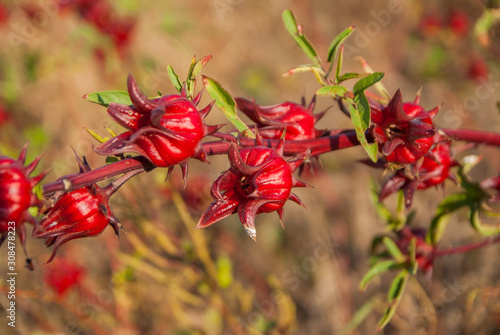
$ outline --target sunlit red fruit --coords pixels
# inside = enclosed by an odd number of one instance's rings
[[[285,102],[270,106],[259,106],[253,101],[242,98],[235,98],[238,108],[259,126],[259,134],[265,139],[280,139],[285,132],[285,140],[302,140],[315,138],[321,135],[324,131],[315,129],[315,124],[324,114],[324,112],[316,115],[312,114],[315,104],[315,97],[307,107],[291,102]]]
[[[283,206],[289,200],[302,204],[298,197],[291,192],[292,187],[302,187],[306,184],[295,179],[292,174],[305,159],[299,158],[294,161],[286,161],[283,157],[283,141],[281,141],[277,148],[273,149],[261,146],[250,148],[239,149],[235,144],[230,145],[229,156],[231,168],[222,174],[214,183],[211,190],[212,196],[215,200],[203,215],[196,227],[203,228],[209,226],[216,222],[238,212],[239,218],[250,238],[256,239],[255,218],[258,214],[263,213],[278,212],[283,226]]]
[[[195,158],[205,161],[206,155],[201,146],[201,141],[203,137],[216,131],[219,126],[207,126],[202,119],[211,111],[212,103],[202,110],[198,110],[196,106],[200,98],[200,94],[191,101],[182,95],[167,95],[154,99],[149,99],[138,89],[137,84],[133,77],[129,74],[128,83],[128,90],[133,105],[129,106],[115,103],[109,104],[108,113],[116,122],[130,130],[115,137],[95,148],[96,152],[105,155],[113,155],[122,154],[127,152],[136,153],[147,158],[155,165],[161,167],[171,167],[179,163],[184,167],[188,158]]]
[[[8,222],[14,222],[15,231],[19,236],[21,243],[25,244],[25,231],[24,222],[35,224],[35,219],[29,212],[30,207],[39,205],[40,201],[33,192],[34,187],[43,179],[47,172],[44,172],[34,177],[29,177],[37,166],[41,156],[38,156],[29,166],[24,166],[27,150],[27,145],[25,145],[22,150],[17,160],[6,156],[0,156],[0,236],[1,234],[0,244],[8,234],[9,228],[13,226]]]
[[[119,222],[112,213],[109,204],[109,197],[117,190],[111,184],[103,188],[95,184],[72,191],[63,193],[56,196],[55,203],[50,210],[35,227],[32,233],[33,237],[37,238],[44,239],[46,247],[54,245],[53,253],[46,263],[50,263],[54,258],[59,248],[65,243],[71,240],[79,238],[99,236],[109,224],[118,236],[120,226]],[[90,171],[90,168],[86,162],[77,158],[80,169],[80,173]]]
[[[387,106],[371,101],[371,119],[373,126],[372,133],[379,145],[380,151],[388,162],[399,164],[412,164],[425,155],[429,150],[434,142],[432,138],[436,131],[432,120],[432,118],[440,108],[436,108],[428,112],[423,109],[419,104],[420,96],[418,95],[414,102],[403,102],[400,89],[394,95]]]

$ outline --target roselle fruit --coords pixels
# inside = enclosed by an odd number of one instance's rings
[[[134,78],[129,74],[128,81],[128,91],[133,105],[129,106],[110,102],[107,112],[117,123],[130,130],[111,139],[94,149],[97,153],[105,155],[116,155],[128,152],[136,153],[145,157],[158,167],[171,167],[179,163],[183,168],[190,157],[205,161],[206,155],[201,146],[201,141],[203,137],[216,131],[220,126],[207,126],[203,120],[211,109],[213,103],[199,111],[196,106],[202,96],[197,96],[192,100],[187,99],[184,95],[168,95],[153,99],[149,99],[140,91]]]
[[[403,102],[400,89],[394,95],[387,106],[383,106],[374,101],[370,101],[371,109],[371,120],[373,125],[372,132],[373,136],[379,144],[380,151],[388,162],[399,164],[412,164],[425,155],[430,149],[434,142],[433,137],[436,132],[432,119],[439,110],[439,106],[427,112],[419,105],[420,97],[419,94],[413,103],[407,102]]]
[[[35,158],[33,162],[27,166],[24,166],[26,158],[27,148],[27,143],[21,151],[17,160],[0,154],[0,246],[7,236],[9,231],[9,227],[15,227],[15,230],[19,237],[22,244],[25,245],[26,233],[24,223],[28,222],[35,225],[36,220],[27,210],[32,206],[38,206],[42,203],[33,192],[33,188],[44,178],[48,171],[43,172],[36,177],[30,177],[30,175],[36,167],[41,159],[41,155]],[[13,221],[13,225],[8,223]]]
[[[235,100],[239,109],[258,125],[260,135],[266,139],[279,139],[284,135],[285,140],[302,140],[315,138],[321,136],[324,131],[315,129],[316,122],[323,116],[325,112],[315,115],[312,113],[315,105],[315,96],[308,107],[287,101],[271,106],[259,106],[253,101],[237,97]]]
[[[59,248],[65,243],[73,239],[79,238],[99,236],[109,224],[118,236],[121,225],[112,213],[109,204],[109,198],[118,188],[116,184],[112,183],[102,189],[98,184],[93,184],[68,192],[55,195],[55,203],[49,211],[34,228],[32,236],[36,238],[44,239],[47,247],[55,245],[51,256],[46,263],[50,263],[54,258]],[[77,159],[80,169],[80,173],[87,172],[91,170],[85,159],[83,161],[77,157]]]
[[[258,145],[252,148],[239,149],[235,143],[231,144],[229,151],[230,169],[223,173],[212,185],[211,194],[215,200],[203,215],[196,227],[201,228],[209,226],[218,221],[233,214],[238,212],[239,218],[247,233],[252,239],[256,240],[255,218],[258,214],[263,213],[277,212],[283,225],[283,206],[289,200],[302,204],[299,198],[291,192],[292,187],[304,187],[306,184],[294,178],[293,173],[304,160],[302,156],[293,161],[286,161],[283,157],[283,149],[284,143],[282,139],[276,148],[272,149]]]

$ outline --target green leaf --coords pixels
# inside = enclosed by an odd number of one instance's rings
[[[188,99],[192,99],[194,95],[196,81],[202,70],[205,65],[209,62],[212,57],[211,55],[208,55],[196,61],[196,57],[193,57],[191,65],[187,75],[186,84],[186,94]]]
[[[474,229],[478,232],[484,236],[494,236],[500,234],[500,223],[496,225],[492,225],[485,223],[480,219],[479,214],[479,210],[477,204],[473,205],[470,209],[471,210],[470,215],[470,221]]]
[[[366,75],[357,82],[356,83],[353,88],[353,91],[355,95],[359,94],[360,92],[364,92],[366,89],[380,81],[384,76],[384,72],[375,72]]]
[[[343,45],[340,47],[339,54],[337,63],[337,67],[335,72],[335,76],[337,83],[339,80],[342,67],[343,59],[343,53],[344,47]],[[333,62],[332,63],[333,65]]]
[[[351,117],[351,121],[355,129],[358,140],[373,162],[377,162],[377,154],[378,150],[377,143],[368,143],[365,136],[365,132],[368,127],[369,121],[369,112],[368,115],[368,121],[365,113],[362,115],[356,107],[355,101],[349,98],[346,98],[348,107]]]
[[[326,76],[326,74],[321,67],[315,64],[303,64],[305,65],[300,65],[292,68],[287,71],[283,76],[293,75],[294,74],[300,72],[316,72],[322,76]]]
[[[447,223],[449,219],[449,214],[463,207],[470,206],[478,200],[474,199],[471,199],[467,193],[456,193],[458,194],[453,194],[445,198],[439,205],[437,209],[436,214],[431,222],[429,230],[426,239],[427,243],[434,245],[437,245],[441,238]]]
[[[339,84],[340,83],[347,80],[352,79],[361,78],[367,75],[366,73],[361,73],[363,74],[349,72],[345,73],[336,79]]]
[[[83,98],[89,101],[106,107],[112,102],[127,105],[132,105],[129,95],[128,91],[113,90],[111,91],[106,91],[96,92],[84,95]]]
[[[402,264],[394,260],[385,260],[380,262],[379,262],[370,268],[369,270],[362,279],[359,285],[359,290],[364,291],[369,283],[375,278],[385,272],[389,270],[401,268]]]
[[[376,72],[367,75],[359,80],[354,86],[353,90],[354,96],[354,100],[347,98],[349,111],[351,115],[351,119],[357,135],[357,138],[362,146],[368,154],[371,160],[375,162],[377,161],[377,154],[378,150],[377,143],[370,143],[366,140],[365,133],[370,124],[370,108],[368,100],[364,93],[365,90],[379,81],[383,78],[384,73]]]
[[[385,327],[389,322],[395,313],[399,304],[406,285],[408,280],[410,276],[409,272],[405,269],[400,272],[393,281],[389,290],[388,295],[388,300],[390,305],[385,311],[383,316],[379,322],[378,326],[377,331],[379,331]]]
[[[327,85],[329,86],[324,86],[317,90],[316,93],[317,95],[326,96],[330,96],[334,97],[338,96],[343,97],[346,92],[347,92],[347,88],[341,85]]]
[[[400,262],[405,262],[406,258],[401,251],[394,241],[388,237],[383,237],[383,242],[391,256],[396,260]]]
[[[340,331],[341,335],[353,333],[356,329],[366,318],[372,311],[375,307],[376,306],[375,301],[375,299],[372,299],[367,302],[361,307],[357,310],[351,319]]]
[[[245,136],[255,138],[255,136],[245,123],[238,117],[236,110],[236,103],[233,97],[216,81],[206,76],[202,76],[203,84],[212,98],[214,99],[217,106],[224,114],[227,119]]]
[[[474,33],[477,37],[481,38],[483,36],[487,36],[489,31],[493,26],[495,22],[496,21],[500,19],[500,15],[499,17],[500,12],[499,10],[489,9],[485,9],[482,15],[477,20],[474,27]],[[496,13],[497,15],[494,14]]]
[[[410,263],[410,270],[412,275],[414,275],[417,273],[418,267],[418,263],[416,259],[416,252],[417,244],[417,240],[415,237],[411,239],[409,247]]]
[[[312,61],[317,65],[321,66],[321,62],[318,56],[316,51],[311,43],[307,38],[302,32],[302,28],[297,22],[294,15],[291,10],[286,9],[282,15],[284,24],[286,28],[290,34],[294,39],[299,46]]]
[[[172,83],[177,91],[181,92],[182,88],[182,84],[179,79],[178,75],[177,75],[172,67],[173,66],[168,65],[167,67],[167,71],[170,79]]]
[[[332,63],[335,58],[337,51],[339,47],[350,35],[354,30],[356,26],[350,26],[343,31],[334,38],[331,43],[328,50],[327,57],[327,61]]]

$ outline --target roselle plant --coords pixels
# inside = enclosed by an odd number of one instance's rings
[[[60,177],[53,183],[39,184],[46,173],[29,177],[41,158],[24,167],[27,145],[22,149],[18,159],[0,156],[0,231],[3,243],[8,234],[9,222],[13,221],[22,243],[26,241],[24,223],[34,225],[32,237],[44,240],[46,246],[55,246],[47,264],[54,260],[58,250],[73,239],[98,236],[110,225],[117,235],[122,227],[113,213],[108,199],[126,182],[135,175],[158,168],[167,168],[167,177],[178,164],[181,168],[184,180],[189,186],[188,165],[192,157],[207,163],[213,155],[227,155],[230,167],[215,180],[211,188],[212,203],[200,218],[195,228],[206,228],[233,214],[237,214],[247,234],[253,239],[258,238],[258,214],[276,212],[284,228],[283,206],[289,200],[302,205],[301,200],[292,192],[292,188],[309,186],[299,179],[298,172],[310,167],[311,162],[320,156],[337,150],[361,146],[369,157],[362,162],[372,168],[385,169],[389,175],[380,188],[372,187],[377,211],[387,223],[388,234],[374,238],[370,267],[358,287],[363,291],[373,279],[388,271],[395,273],[388,294],[388,304],[379,324],[379,330],[389,323],[397,308],[409,278],[421,272],[431,277],[435,259],[456,253],[467,252],[500,241],[500,228],[498,204],[500,200],[500,174],[477,181],[470,178],[469,173],[478,159],[471,155],[459,162],[454,156],[456,141],[500,147],[500,134],[466,129],[443,129],[432,120],[440,108],[426,109],[420,105],[420,91],[412,101],[405,100],[412,92],[387,92],[381,81],[385,74],[366,69],[366,73],[342,73],[343,43],[356,29],[350,26],[333,39],[326,57],[326,67],[296,21],[292,11],[282,13],[286,29],[312,62],[292,68],[287,73],[312,72],[320,85],[310,103],[278,102],[272,106],[262,106],[252,99],[233,97],[218,81],[200,74],[212,57],[193,58],[186,80],[181,81],[172,67],[167,70],[177,93],[148,98],[141,90],[131,73],[127,78],[127,91],[106,91],[87,94],[84,98],[105,107],[110,117],[126,130],[118,135],[110,131],[111,137],[102,137],[92,130],[87,130],[97,142],[94,151],[106,157],[107,164],[92,170],[84,158],[76,156],[80,172]],[[411,219],[412,199],[417,191],[433,187],[445,187],[448,179],[460,186],[461,192],[449,194],[438,202],[435,215],[425,230],[412,227]],[[445,249],[440,248],[440,242],[452,214],[461,209],[468,210],[471,227],[486,239],[482,242]],[[316,123],[325,113],[313,114],[316,99],[327,99],[342,115],[350,118],[354,129],[318,129]],[[207,125],[204,120],[215,104],[237,130],[221,131],[221,125]],[[384,203],[392,193],[398,193],[396,214],[392,213]],[[203,91],[215,101],[202,109],[198,107]],[[238,109],[256,124],[247,125],[238,117]],[[97,183],[118,176],[117,180],[101,187]],[[201,79],[204,89],[197,92],[196,85]],[[354,84],[351,89],[344,85],[348,81]]]

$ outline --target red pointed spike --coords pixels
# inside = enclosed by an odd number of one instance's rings
[[[404,141],[400,138],[398,137],[394,139],[386,142],[384,144],[382,147],[382,154],[386,156],[390,155],[395,149],[398,146],[404,143]]]
[[[311,100],[311,101],[307,107],[308,110],[312,112],[313,112],[316,102],[316,97],[317,99],[316,93]]]
[[[295,187],[305,187],[312,188],[314,187],[302,181],[298,180],[294,178],[293,177],[293,182],[292,186]]]
[[[402,95],[400,89],[398,89],[390,101],[388,105],[389,112],[391,113],[393,118],[398,121],[402,122],[406,122],[411,120],[411,119],[405,112],[403,108],[403,104]]]
[[[261,135],[259,131],[257,126],[254,127],[254,131],[256,138],[256,144],[257,146],[261,146],[262,144],[262,140],[263,140]]]
[[[278,142],[275,148],[274,148],[276,153],[280,156],[283,157],[284,153],[284,146],[285,142],[284,137],[285,134],[283,132],[283,135],[279,141]]]
[[[20,153],[18,157],[18,159],[24,166],[26,158],[27,150],[29,143],[28,141],[22,148]]]
[[[183,188],[187,187],[186,186],[186,184],[188,172],[188,168],[187,159],[186,161],[179,163],[182,172]]]
[[[281,208],[277,210],[278,216],[279,214],[280,222],[283,230],[284,228],[285,230],[284,221],[284,212],[283,208]]]
[[[174,168],[174,166],[170,166],[168,169],[166,177],[164,181],[165,182],[167,182],[168,178],[170,177],[173,172]]]
[[[205,125],[205,131],[204,136],[210,135],[215,133],[216,132],[225,125],[223,124],[221,125]]]
[[[238,202],[233,201],[225,203],[215,201],[211,204],[207,210],[200,219],[196,227],[197,228],[204,228],[209,226],[216,222],[225,218],[231,215],[236,212],[238,206]]]
[[[407,180],[404,177],[396,175],[386,181],[381,190],[379,194],[379,202],[383,201],[386,198],[390,195],[397,191],[401,189]]]
[[[148,112],[154,109],[157,105],[146,97],[139,89],[136,81],[130,72],[127,79],[127,86],[130,98],[134,106],[141,112]]]
[[[215,100],[211,102],[206,106],[206,107],[199,111],[202,118],[204,118],[208,115],[212,108],[215,102]]]
[[[33,187],[39,183],[52,169],[48,169],[39,174],[39,175],[32,178],[31,179],[31,186]]]
[[[233,169],[239,171],[246,175],[252,175],[259,171],[262,168],[258,166],[251,166],[245,163],[241,157],[239,153],[239,151],[238,147],[235,143],[231,143],[230,147],[229,148],[228,154],[232,170]]]
[[[238,208],[238,215],[243,226],[247,234],[256,242],[256,237],[255,218],[258,213],[259,208],[263,205],[269,201],[266,200],[251,200],[241,204]]]
[[[291,161],[288,161],[288,163],[292,171],[293,172],[297,170],[297,168],[303,164],[306,159],[307,159],[308,155],[304,154],[299,156],[295,159]]]
[[[44,154],[42,153],[34,159],[32,163],[31,163],[27,166],[26,167],[26,171],[27,175],[30,175],[36,167],[38,164],[40,160],[43,156]]]
[[[420,181],[418,180],[413,180],[406,184],[403,189],[406,210],[411,208],[414,194]]]
[[[319,113],[314,115],[315,123],[319,121],[326,113],[331,107],[331,106],[329,107],[323,111]]]
[[[422,89],[424,88],[421,86],[418,90],[416,96],[414,100],[414,104],[420,104]]]
[[[443,101],[441,104],[426,112],[432,117],[430,118],[434,118],[441,109],[444,103]]]
[[[305,208],[307,208],[303,202],[302,202],[298,196],[293,193],[291,193],[288,199],[295,202],[301,206]]]
[[[201,99],[203,91],[204,91],[204,86],[200,91],[192,100],[193,103],[196,107],[198,105]]]
[[[185,81],[184,84],[181,89],[181,93],[180,91],[182,97],[186,98],[187,96],[186,85]]]
[[[193,158],[197,159],[203,162],[210,163],[207,159],[207,155],[202,146],[200,144],[195,150],[195,151],[192,157]]]

